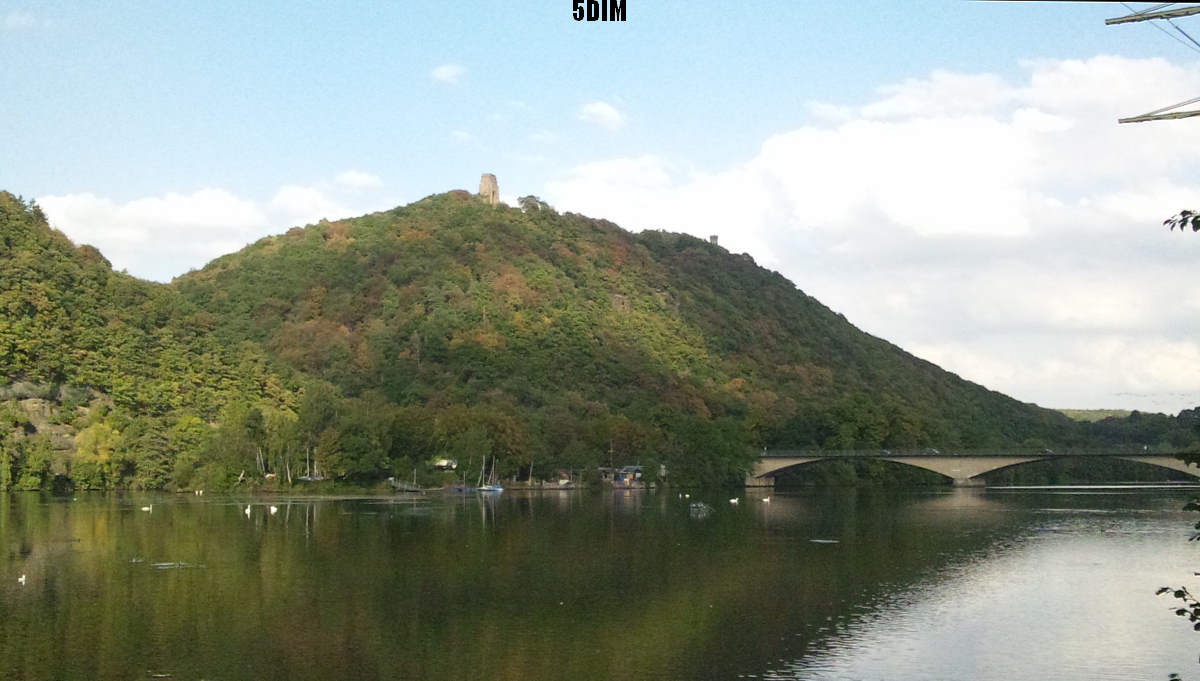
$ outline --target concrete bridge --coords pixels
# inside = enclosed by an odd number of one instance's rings
[[[773,486],[775,475],[787,469],[819,461],[842,459],[876,459],[909,465],[938,473],[951,479],[955,486],[976,486],[985,484],[979,476],[1000,469],[1032,462],[1070,457],[1103,457],[1134,461],[1179,471],[1200,479],[1200,467],[1180,460],[1178,452],[1154,452],[1147,449],[1127,451],[1111,450],[1043,450],[1036,452],[1025,450],[962,450],[944,453],[934,448],[919,451],[861,450],[827,451],[787,450],[765,450],[746,479],[747,487]]]

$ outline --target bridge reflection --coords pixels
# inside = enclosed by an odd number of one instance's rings
[[[903,496],[906,508],[927,512],[959,511],[964,510],[1003,510],[1009,507],[1003,500],[980,488],[958,487],[938,490],[916,495],[906,491]],[[777,496],[770,490],[762,488],[747,490],[746,501],[766,522],[779,521],[804,520],[812,516],[813,505],[829,505],[831,499],[816,495],[793,492]],[[850,509],[858,502],[859,490],[855,488],[844,488],[837,491],[834,504],[844,504]],[[873,498],[887,496],[887,491],[871,490],[867,493]]]

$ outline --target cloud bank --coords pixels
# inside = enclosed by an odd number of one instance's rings
[[[292,226],[313,223],[323,218],[336,219],[361,214],[394,203],[370,191],[383,186],[377,175],[353,169],[339,174],[332,181],[308,185],[291,184],[282,186],[268,199],[245,198],[221,188],[206,188],[187,193],[172,193],[120,202],[90,193],[42,196],[37,198],[51,225],[62,231],[76,243],[96,246],[116,268],[146,279],[166,281],[268,235],[281,233]]]

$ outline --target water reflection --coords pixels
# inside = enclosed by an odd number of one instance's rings
[[[920,493],[863,490],[744,496],[731,505],[728,494],[657,494],[624,489],[611,494],[555,493],[354,499],[298,498],[264,500],[81,494],[78,501],[19,494],[0,497],[0,679],[144,678],[147,673],[171,674],[174,679],[520,678],[725,679],[754,674],[793,678],[931,679],[961,676],[992,678],[1104,678],[1109,668],[1149,679],[1194,664],[1190,636],[1152,591],[1192,573],[1180,496],[1165,492],[1093,495],[943,490]],[[698,520],[690,511],[692,502],[708,504],[713,512]]]

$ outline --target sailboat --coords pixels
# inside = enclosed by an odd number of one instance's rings
[[[491,471],[488,477],[488,483],[479,485],[477,488],[479,492],[490,493],[498,493],[503,491],[503,487],[495,482],[495,457],[493,455]],[[482,481],[482,472],[481,474],[481,483]]]

